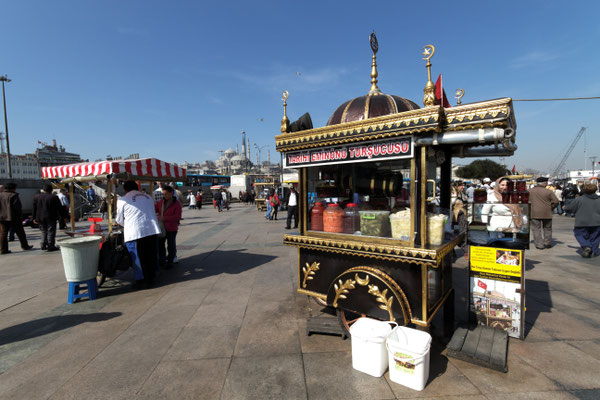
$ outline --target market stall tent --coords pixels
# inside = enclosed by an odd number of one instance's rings
[[[145,158],[143,159],[111,160],[70,164],[57,166],[42,167],[41,171],[43,179],[51,179],[58,180],[62,183],[101,181],[107,181],[108,215],[109,231],[112,231],[112,212],[116,203],[116,196],[111,196],[112,185],[118,180],[155,181],[175,181],[186,177],[186,170],[174,164],[153,158]],[[69,189],[71,212],[71,231],[75,232],[74,201],[74,194],[73,185],[69,185]]]

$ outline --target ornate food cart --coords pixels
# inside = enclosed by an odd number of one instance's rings
[[[452,251],[465,237],[451,222],[451,171],[453,156],[508,156],[515,151],[515,122],[511,98],[506,98],[461,105],[454,107],[439,101],[431,77],[431,58],[435,50],[430,44],[424,50],[428,79],[424,91],[424,109],[407,99],[382,93],[377,85],[377,41],[373,33],[371,37],[372,59],[371,88],[367,95],[347,101],[335,110],[325,127],[298,131],[291,130],[287,114],[287,91],[283,96],[284,112],[280,135],[276,136],[276,149],[283,153],[284,167],[299,168],[300,225],[298,234],[285,234],[284,243],[298,248],[298,291],[336,308],[341,325],[346,331],[355,319],[365,315],[382,320],[394,321],[401,325],[414,324],[421,329],[429,329],[433,318],[445,304],[447,322],[453,321]],[[439,201],[434,201],[428,182],[439,182]],[[331,204],[322,212],[318,209],[323,201]],[[339,223],[340,205],[344,214],[341,229]]]

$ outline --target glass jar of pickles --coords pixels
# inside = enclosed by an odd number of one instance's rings
[[[355,203],[349,203],[344,211],[343,222],[343,233],[349,234],[353,234],[358,231],[360,231],[360,214],[358,209],[358,205]]]
[[[324,210],[323,215],[323,232],[342,233],[343,231],[343,224],[344,212],[337,203],[328,204],[328,208]]]
[[[319,231],[323,231],[323,219],[324,207],[322,203],[321,202],[317,202],[314,206],[311,211],[311,230]]]

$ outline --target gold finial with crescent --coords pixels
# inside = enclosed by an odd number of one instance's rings
[[[465,93],[466,92],[462,89],[460,88],[458,89],[457,89],[455,93],[455,97],[457,100],[457,105],[461,105],[462,103],[462,101],[461,100]]]
[[[284,110],[284,115],[281,121],[281,127],[280,129],[281,133],[287,133],[290,127],[290,123],[288,118],[287,115],[287,100],[289,96],[289,92],[285,89],[282,93],[282,98]]]
[[[424,89],[424,93],[423,104],[427,107],[435,105],[435,87],[431,79],[431,64],[430,60],[433,56],[435,52],[435,46],[431,45],[424,46],[422,55],[424,56],[423,59],[427,61],[426,66],[428,77],[426,85]]]

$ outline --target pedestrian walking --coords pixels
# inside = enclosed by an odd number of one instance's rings
[[[218,212],[221,212],[222,210],[222,194],[220,190],[218,190],[214,192],[213,196],[214,206],[216,206],[218,208]]]
[[[564,204],[562,200],[562,192],[563,192],[562,188],[560,184],[556,184],[554,191],[555,196],[556,196],[559,201],[559,202],[555,211],[558,215],[563,215],[563,210]]]
[[[61,212],[59,218],[59,229],[67,229],[66,221],[69,217],[70,202],[67,196],[67,192],[64,188],[59,191],[58,195],[57,195],[60,201],[61,205]]]
[[[196,197],[193,193],[194,192],[190,191],[187,197],[187,198],[189,202],[189,209],[196,209],[197,202]]]
[[[157,268],[157,250],[158,235],[161,231],[155,211],[154,201],[150,196],[139,191],[136,181],[125,181],[123,187],[126,193],[117,200],[117,211],[116,222],[123,227],[125,244],[131,257],[135,282],[132,288],[137,289],[146,288],[154,282],[155,275]]]
[[[280,205],[280,201],[278,196],[274,189],[271,189],[268,201],[271,205],[272,211],[271,210],[270,220],[277,220],[278,209]]]
[[[597,188],[595,184],[585,184],[583,187],[583,194],[565,207],[565,212],[575,214],[574,235],[581,247],[581,257],[588,258],[600,255],[599,245],[600,243],[600,197],[597,192]]]
[[[61,204],[58,196],[52,193],[53,190],[51,184],[45,184],[42,192],[33,197],[33,214],[34,222],[39,224],[41,235],[41,249],[50,252],[59,250],[55,243],[57,225],[57,221],[61,218]]]
[[[198,191],[196,195],[196,199],[197,209],[201,209],[202,208],[203,196],[201,191]]]
[[[229,199],[230,194],[225,190],[223,190],[223,191],[221,194],[221,198],[222,204],[221,209],[225,209],[225,207],[228,211],[230,209],[229,204],[230,197]]]
[[[12,228],[19,239],[22,250],[30,250],[34,247],[29,245],[22,224],[23,219],[22,214],[22,205],[16,190],[17,185],[13,182],[9,182],[4,186],[4,190],[0,194],[0,254],[6,254],[11,253],[8,247],[8,238],[9,230]]]
[[[295,188],[291,186],[290,191],[288,196],[287,203],[288,206],[287,213],[286,229],[291,229],[291,225],[292,217],[294,220],[294,229],[298,228],[298,195]]]
[[[172,187],[168,186],[163,188],[163,199],[155,204],[155,210],[159,223],[162,223],[165,229],[165,235],[159,238],[159,265],[167,270],[174,264],[178,263],[176,244],[176,237],[182,213],[182,207],[179,201],[174,199],[174,191]],[[165,251],[165,244],[167,248]]]
[[[95,191],[91,185],[90,185],[86,191],[86,197],[88,201],[92,204],[94,204],[96,196]]]
[[[537,249],[551,248],[552,238],[552,210],[557,207],[559,202],[554,193],[546,188],[548,180],[545,176],[537,179],[537,185],[529,190],[529,196],[531,207],[531,228],[534,238],[534,243]]]
[[[565,208],[569,206],[579,195],[579,191],[577,187],[573,183],[568,183],[563,190],[562,194],[565,207]],[[570,212],[565,212],[566,217],[567,216],[574,217],[574,214],[568,213]]]

